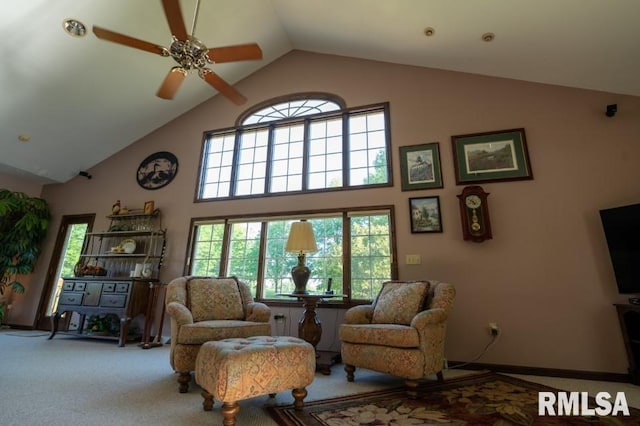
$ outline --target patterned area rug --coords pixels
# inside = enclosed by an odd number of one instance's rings
[[[471,425],[476,426],[547,425],[640,425],[640,410],[629,407],[630,416],[622,416],[622,412],[615,416],[602,417],[594,416],[538,416],[538,391],[558,393],[557,389],[495,373],[485,373],[447,380],[443,383],[428,384],[420,388],[420,398],[412,400],[405,397],[404,389],[393,389],[305,403],[304,411],[296,412],[292,406],[276,406],[267,408],[271,416],[279,425],[290,426],[411,425]],[[596,408],[595,400],[591,399],[588,408]],[[615,395],[609,401],[614,404]]]

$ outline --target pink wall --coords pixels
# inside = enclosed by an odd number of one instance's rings
[[[2,173],[0,173],[0,189],[7,189],[11,191],[19,192],[23,192],[32,197],[40,197],[43,186],[39,184],[14,176]]]
[[[452,282],[459,292],[448,330],[447,357],[453,360],[471,360],[489,341],[487,323],[496,321],[503,331],[500,340],[480,362],[539,367],[625,373],[627,362],[613,304],[626,298],[617,294],[598,215],[598,209],[640,201],[640,170],[635,163],[640,156],[640,98],[429,69],[293,51],[236,85],[251,104],[294,92],[323,91],[339,94],[351,106],[390,101],[394,188],[271,198],[193,204],[195,185],[203,131],[231,126],[244,109],[216,96],[90,170],[94,179],[75,178],[66,184],[45,186],[43,193],[54,213],[54,230],[63,214],[97,213],[96,230],[105,228],[110,207],[117,198],[130,207],[139,207],[152,198],[163,213],[163,223],[168,229],[167,263],[161,278],[168,280],[182,274],[190,218],[244,212],[266,213],[288,210],[394,203],[396,211],[400,279],[428,278]],[[488,191],[494,239],[480,244],[463,241],[456,195],[463,189],[455,184],[450,135],[515,128],[525,127],[534,177],[531,181],[493,183],[481,185]],[[429,142],[440,142],[444,189],[401,192],[398,147]],[[155,191],[145,191],[135,183],[135,171],[142,158],[161,149],[173,152],[181,162],[177,177],[168,187]],[[444,232],[440,234],[410,234],[408,197],[440,195]],[[32,325],[40,290],[34,285],[19,303],[21,323]],[[53,244],[53,235],[48,242],[35,281],[42,282]],[[421,254],[422,265],[405,265],[406,254]],[[604,113],[606,104],[618,103],[618,115],[608,119]],[[324,324],[325,334],[334,332],[335,324]]]

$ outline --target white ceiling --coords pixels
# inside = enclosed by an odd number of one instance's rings
[[[195,35],[209,47],[257,42],[263,50],[264,60],[212,65],[214,71],[233,84],[294,49],[452,70],[640,96],[640,0],[224,0],[202,0]],[[70,37],[61,29],[64,18],[77,18],[89,27],[94,25],[167,47],[170,43],[170,33],[160,0],[3,0],[0,9],[0,171],[40,183],[64,182],[218,93],[196,76],[188,76],[172,102],[156,98],[155,93],[173,63],[172,59],[100,40],[91,31],[83,38]],[[182,14],[190,33],[196,0],[181,0]],[[482,33],[495,32],[495,40],[488,44],[481,40]],[[424,35],[425,27],[434,27],[435,35],[429,38]],[[31,136],[29,143],[17,140],[22,133]]]

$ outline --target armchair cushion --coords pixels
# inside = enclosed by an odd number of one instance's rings
[[[405,348],[417,348],[420,343],[420,337],[417,329],[413,327],[409,326],[393,324],[353,324],[348,326],[341,326],[339,330],[340,339],[344,342],[355,344],[376,345]]]
[[[236,280],[231,278],[227,279],[218,279],[216,280],[195,278],[187,282],[187,292],[194,322],[213,320],[243,320],[245,316],[243,306],[243,302],[238,284]]]
[[[373,312],[372,323],[383,324],[393,324],[410,325],[412,320],[416,314],[422,310],[425,300],[429,291],[430,284],[426,281],[417,281],[407,282],[389,281],[384,283],[380,292],[376,300]]]

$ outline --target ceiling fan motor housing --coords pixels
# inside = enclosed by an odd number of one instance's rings
[[[201,41],[194,37],[189,36],[188,40],[178,40],[175,37],[170,47],[169,51],[174,60],[183,68],[186,70],[205,67],[210,62],[207,56],[208,49]]]

